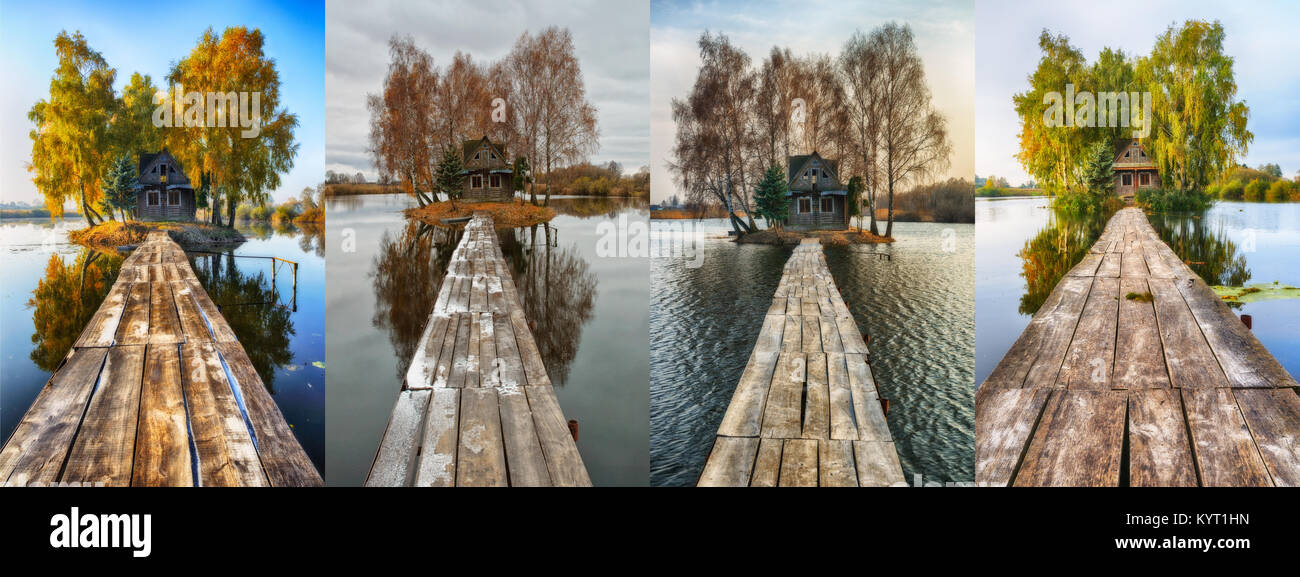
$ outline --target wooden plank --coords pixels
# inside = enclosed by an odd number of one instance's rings
[[[185,282],[170,283],[174,300],[173,304],[177,314],[182,340],[204,340],[211,341],[213,337],[191,293],[192,289],[190,284]]]
[[[879,399],[872,373],[864,355],[846,354],[845,356],[854,413],[854,418],[858,428],[857,435],[858,440],[887,441],[892,439]]]
[[[148,344],[149,338],[149,333],[151,288],[149,283],[135,283],[131,287],[119,325],[115,340],[117,344],[130,345]]]
[[[781,347],[781,351],[800,351],[802,348],[802,337],[801,339],[802,326],[801,317],[797,316],[787,316],[784,321],[785,325]]]
[[[413,484],[422,487],[448,487],[456,485],[456,460],[458,441],[459,404],[461,391],[457,389],[442,388],[431,390],[429,404],[425,417],[423,432]]]
[[[1030,389],[987,389],[982,387],[976,392],[975,433],[975,481],[978,486],[1006,486],[1010,484],[1021,464],[1032,434],[1040,419],[1051,390],[1046,388]]]
[[[191,289],[191,293],[199,309],[205,317],[206,322],[212,333],[214,341],[221,342],[238,341],[237,337],[217,308],[197,280],[193,280],[189,282]]]
[[[509,317],[516,341],[525,376],[530,386],[544,386],[552,384],[530,328],[527,323],[523,310],[519,308],[515,308],[510,312]]]
[[[782,348],[782,344],[784,336],[785,318],[783,315],[766,315],[758,337],[756,341],[754,350],[764,352],[779,352]]]
[[[457,312],[457,330],[455,334],[455,344],[453,350],[447,387],[460,388],[467,386],[469,338],[472,322],[472,315],[464,312]],[[475,383],[468,386],[475,386]]]
[[[818,352],[806,355],[806,392],[804,400],[802,438],[809,439],[830,439],[830,416],[827,357],[825,353]]]
[[[11,485],[44,484],[56,481],[77,431],[82,416],[107,354],[107,349],[99,348],[72,350],[64,364],[52,376],[18,424],[0,452],[0,479]]]
[[[322,486],[323,480],[320,473],[303,448],[279,407],[275,402],[239,341],[214,344],[225,362],[243,399],[243,404],[256,439],[256,444],[261,463],[271,485],[279,487]]]
[[[759,445],[752,476],[750,480],[750,486],[757,487],[774,487],[778,486],[781,466],[782,450],[783,441],[779,439],[761,439]]]
[[[1129,398],[1129,485],[1134,486],[1194,486],[1198,484],[1180,397],[1177,391],[1166,388],[1132,391]]]
[[[439,359],[448,328],[452,321],[451,317],[436,313],[431,316],[422,332],[421,339],[403,382],[404,388],[413,390],[431,388],[435,385],[438,374]],[[441,382],[445,386],[446,381],[445,373]]]
[[[1200,479],[1203,486],[1272,486],[1273,482],[1236,401],[1234,391],[1225,388],[1209,389],[1197,389],[1188,387],[1181,391]]]
[[[590,486],[591,482],[554,393],[552,386],[530,387],[525,388],[532,412],[540,443],[543,449],[553,486]]]
[[[1102,254],[1098,252],[1090,252],[1083,257],[1067,274],[1068,276],[1083,277],[1089,277],[1096,276],[1096,272],[1102,260]]]
[[[1057,387],[1102,390],[1111,388],[1112,377],[1111,373],[1115,354],[1120,278],[1096,277],[1079,320],[1076,331],[1067,351],[1059,373]]]
[[[501,386],[507,387],[516,386],[523,386],[527,384],[526,372],[518,346],[512,322],[505,316],[495,316],[494,323],[495,346]]]
[[[819,485],[825,487],[858,487],[857,470],[853,452],[852,441],[832,440],[821,440],[819,444]]]
[[[175,346],[148,346],[145,353],[137,432],[134,441],[134,456],[132,484],[136,486],[193,486],[195,482],[192,467],[187,415],[181,375],[179,349]]]
[[[539,442],[530,407],[525,392],[516,387],[498,389],[503,435],[511,486],[551,486],[550,477],[544,454]]]
[[[1144,295],[1150,291],[1146,279],[1139,278],[1123,278],[1120,283],[1117,339],[1116,343],[1113,388],[1125,389],[1169,388],[1171,384],[1166,367],[1153,303],[1138,299],[1127,299],[1128,294]]]
[[[816,353],[822,351],[820,320],[821,316],[813,315],[810,316],[806,315],[801,317],[802,331],[802,351],[805,353]]]
[[[249,431],[213,344],[205,342],[181,344],[181,372],[193,443],[198,460],[199,482],[201,486],[260,486],[268,484]]]
[[[981,386],[995,388],[1049,386],[1055,383],[1058,370],[1074,333],[1092,283],[1092,278],[1065,277],[1060,281],[1020,336]]]
[[[157,282],[151,284],[151,291],[148,339],[149,343],[163,345],[183,342],[182,330],[171,288],[171,282]]]
[[[852,441],[859,486],[868,487],[907,486],[894,443],[890,441]]]
[[[1022,466],[1014,481],[1015,486],[1118,486],[1121,467],[1121,453],[1125,422],[1126,396],[1123,392],[1066,390],[1058,392],[1052,396],[1028,449]]]
[[[772,378],[778,363],[778,352],[761,352],[756,349],[751,355],[748,363],[743,372],[719,427],[717,434],[727,436],[758,436],[760,432],[763,412]]]
[[[1136,239],[1126,246],[1122,254],[1121,267],[1120,275],[1123,277],[1144,278],[1150,275],[1140,245],[1134,245]]]
[[[456,473],[457,486],[507,486],[509,481],[502,435],[502,428],[498,398],[498,388],[464,388],[461,394],[460,433]]]
[[[420,433],[431,395],[431,390],[407,390],[399,392],[366,482],[365,486],[407,486],[416,467],[417,448],[421,443]]]
[[[1300,398],[1293,389],[1262,390],[1257,388],[1232,391],[1275,485],[1290,487],[1300,486]]]
[[[1181,294],[1174,286],[1173,279],[1147,279],[1154,298],[1154,304],[1166,362],[1172,385],[1176,387],[1201,388],[1227,387],[1228,382]]]
[[[803,439],[790,439],[784,441],[779,486],[786,487],[818,487],[818,441]]]
[[[1295,387],[1300,386],[1219,297],[1198,277],[1190,277],[1175,284],[1184,298],[1230,385],[1235,388],[1252,388]]]
[[[806,375],[806,357],[800,352],[782,352],[779,357],[769,390],[761,430],[761,436],[767,438],[798,438],[801,434],[801,420],[803,391]]]
[[[62,477],[62,481],[110,486],[127,486],[131,484],[137,424],[141,404],[140,399],[145,353],[145,346],[110,348],[100,375],[100,381],[91,398]]]
[[[1102,260],[1095,274],[1096,277],[1119,277],[1121,270],[1121,261],[1122,255],[1118,252],[1108,252],[1103,255]]]
[[[111,288],[90,322],[85,328],[74,345],[75,348],[98,347],[112,346],[126,303],[132,285],[130,281],[123,281],[120,273],[118,279]]]
[[[836,316],[836,323],[843,350],[847,354],[867,354],[867,349],[864,340],[853,318],[849,316]]]
[[[732,437],[718,436],[697,484],[701,487],[741,487],[748,486],[751,473],[753,469],[759,440],[752,437]]]
[[[480,376],[480,386],[491,387],[499,386],[501,382],[500,375],[500,366],[496,356],[495,328],[494,313],[490,312],[477,313],[478,318],[476,324],[478,332]]]
[[[828,386],[830,421],[830,438],[838,440],[857,440],[857,425],[854,418],[853,397],[848,375],[845,355],[843,353],[829,352],[826,354],[828,370]]]

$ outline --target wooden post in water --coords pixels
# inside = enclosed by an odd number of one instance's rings
[[[1253,320],[1251,315],[1247,314],[1242,314],[1240,317],[1245,326],[1249,329],[1253,330]]]
[[[575,419],[570,419],[567,423],[571,434],[574,441],[577,442],[579,437],[579,422]]]

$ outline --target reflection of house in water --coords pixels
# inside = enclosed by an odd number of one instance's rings
[[[138,168],[137,200],[135,215],[137,219],[148,220],[194,221],[196,211],[195,194],[190,181],[183,171],[181,164],[164,148],[161,152],[153,154],[144,153],[140,154]]]
[[[1139,189],[1154,188],[1160,186],[1160,177],[1155,163],[1138,140],[1134,139],[1114,158],[1113,169],[1115,174],[1114,187],[1115,194],[1121,197],[1133,197]]]
[[[840,181],[838,174],[839,161],[835,159],[824,159],[815,151],[809,155],[792,156],[787,159],[788,194],[790,201],[786,226],[795,230],[810,230],[817,229],[840,230],[848,228],[846,205],[847,191]]]

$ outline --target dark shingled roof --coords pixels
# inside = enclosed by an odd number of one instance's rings
[[[172,160],[177,170],[184,174],[183,164],[165,148],[157,153],[140,153],[137,174],[142,175],[147,167],[158,157],[163,154],[167,154]]]
[[[462,158],[466,163],[473,153],[474,149],[478,147],[480,143],[485,141],[500,154],[503,160],[510,162],[509,158],[503,145],[493,142],[486,137],[476,140],[465,140],[462,144]]]

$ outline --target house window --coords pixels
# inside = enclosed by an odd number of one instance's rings
[[[822,197],[821,200],[821,212],[826,213],[830,213],[834,212],[834,205],[832,197]]]
[[[811,212],[811,199],[805,197],[798,199],[798,213],[806,213]]]
[[[825,170],[821,170],[820,173],[821,178],[823,179],[827,179],[829,178]]]
[[[1149,173],[1142,173],[1139,178],[1140,186],[1149,186],[1149,178],[1150,177]]]
[[[1122,184],[1127,187],[1132,185],[1132,175],[1126,173],[1122,175]]]
[[[474,155],[473,160],[477,160],[476,161],[480,159],[481,152],[478,152]]]
[[[500,183],[500,175],[496,174],[492,174],[490,178],[490,186],[493,188],[500,188],[501,184]]]
[[[473,175],[471,178],[471,188],[477,189],[482,188],[482,177],[479,175]]]
[[[155,191],[148,192],[148,206],[159,206],[159,193]]]
[[[180,205],[179,190],[172,189],[168,191],[168,204],[174,206]]]

